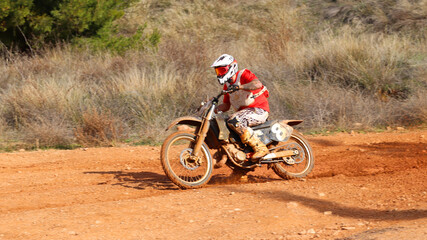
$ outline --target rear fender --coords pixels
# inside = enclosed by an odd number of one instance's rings
[[[279,123],[291,126],[294,126],[299,124],[303,122],[303,120],[283,120]]]

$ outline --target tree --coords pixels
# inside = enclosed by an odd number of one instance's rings
[[[22,28],[25,24],[28,18],[31,14],[31,9],[33,5],[33,0],[19,0],[15,1],[11,0],[4,0],[0,2],[0,39],[6,46],[10,46],[14,41],[20,39],[19,41],[22,42],[24,41]]]
[[[36,46],[51,42],[62,40],[68,41],[77,37],[88,37],[96,35],[100,29],[106,26],[110,26],[113,21],[123,15],[123,9],[128,6],[133,0],[0,0],[0,39],[7,48],[15,47],[22,50],[30,47],[30,45]]]

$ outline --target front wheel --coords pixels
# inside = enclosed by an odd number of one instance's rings
[[[172,182],[182,189],[198,188],[201,187],[209,181],[212,175],[212,158],[209,149],[205,143],[202,144],[200,154],[196,157],[192,156],[192,152],[196,139],[196,134],[185,132],[176,132],[167,137],[162,146],[161,153],[161,162],[164,172]]]
[[[280,143],[272,148],[273,152],[278,152],[286,150],[296,150],[297,154],[288,158],[284,159],[284,162],[276,163],[273,165],[273,169],[276,174],[281,177],[285,179],[300,178],[307,176],[312,170],[314,166],[314,157],[311,148],[309,144],[302,136],[302,135],[294,131],[291,136],[289,140],[285,143]]]

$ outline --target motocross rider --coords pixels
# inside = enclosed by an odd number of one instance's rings
[[[225,112],[229,110],[231,105],[237,111],[227,120],[227,124],[238,133],[243,143],[253,147],[254,153],[251,159],[252,162],[258,162],[260,158],[266,155],[269,151],[266,146],[254,133],[251,127],[265,123],[269,115],[268,90],[252,72],[247,69],[238,70],[238,65],[233,56],[227,54],[223,54],[210,66],[215,69],[219,83],[224,86],[223,90],[233,90],[234,92],[224,95],[223,103],[217,107],[217,111]]]

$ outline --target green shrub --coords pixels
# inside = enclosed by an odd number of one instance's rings
[[[127,7],[133,0],[122,1],[116,0],[61,0],[55,1],[51,0],[43,1],[21,0],[17,1],[7,0],[0,1],[0,32],[2,32],[0,39],[7,48],[16,47],[21,49],[30,48],[50,42],[54,42],[62,40],[69,40],[75,37],[88,37],[97,35],[99,30],[108,25],[123,15],[123,9]]]
[[[145,34],[144,32],[146,25],[139,27],[135,33],[131,35],[127,36],[119,33],[117,26],[112,25],[108,25],[99,30],[96,36],[88,38],[80,38],[75,41],[78,45],[82,47],[87,46],[91,49],[95,51],[101,51],[108,50],[115,53],[122,54],[128,50],[132,49],[135,50],[143,50],[156,48],[160,40],[160,35],[159,31],[155,29],[151,34]]]

